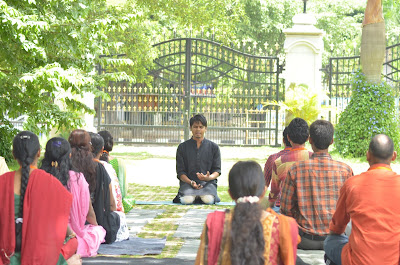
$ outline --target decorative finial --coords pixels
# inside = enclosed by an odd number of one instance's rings
[[[306,7],[307,4],[307,0],[303,0],[304,4],[303,13],[306,13],[307,5]]]

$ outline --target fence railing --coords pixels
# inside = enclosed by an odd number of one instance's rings
[[[335,124],[338,122],[340,114],[346,107],[350,100],[351,96],[351,81],[353,77],[353,73],[360,68],[360,56],[345,56],[341,57],[335,57],[329,58],[328,65],[322,69],[325,75],[324,81],[325,85],[324,86],[328,88],[329,104],[336,111],[329,111],[329,120]],[[386,57],[383,66],[383,80],[392,86],[395,91],[396,96],[399,97],[400,85],[400,43],[387,46],[386,51]],[[399,101],[397,98],[396,102],[400,111]]]

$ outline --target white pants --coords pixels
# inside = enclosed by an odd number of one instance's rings
[[[215,200],[215,199],[213,195],[202,195],[198,197],[206,204],[213,204]],[[196,198],[196,196],[190,195],[186,196],[184,196],[180,198],[181,203],[184,204],[192,204]]]

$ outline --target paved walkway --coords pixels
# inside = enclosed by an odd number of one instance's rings
[[[179,265],[193,264],[196,257],[198,247],[200,243],[200,237],[205,220],[208,213],[212,212],[212,210],[198,209],[189,209],[184,216],[177,220],[178,228],[173,236],[184,239],[184,243],[182,247],[175,258],[171,259],[157,259],[145,257],[141,258],[99,257],[84,259],[84,264],[135,264],[139,265],[152,264]],[[163,210],[132,209],[130,213],[127,214],[127,221],[131,236],[137,236],[146,224],[152,221],[158,215],[164,212]],[[305,251],[299,250],[298,254],[306,263],[314,265],[323,265],[323,251]]]
[[[130,147],[126,146],[118,146],[114,149],[116,153],[132,152],[146,152],[163,158],[153,158],[141,160],[126,161],[127,169],[127,182],[153,186],[178,186],[175,170],[175,162],[176,146],[165,147],[157,146]],[[177,255],[175,259],[124,259],[112,259],[112,263],[121,264],[172,264],[176,265],[193,264],[200,241],[199,239],[206,217],[210,210],[192,210],[187,210],[187,213],[177,221],[178,228],[173,237],[184,238],[184,244]],[[227,176],[230,169],[237,160],[243,160],[256,159],[261,160],[260,165],[264,167],[264,162],[269,155],[277,150],[267,147],[244,148],[238,147],[221,147],[221,155],[224,159],[222,162],[222,174],[218,180],[220,186],[228,186]],[[144,226],[164,210],[147,210],[133,209],[127,216],[130,229],[130,235],[134,236],[138,234]],[[323,265],[323,251],[307,251],[299,250],[298,254],[306,263],[314,265]],[[367,162],[350,164],[355,174],[358,174],[368,169]],[[94,262],[95,259],[90,259],[89,264],[109,264],[108,262],[102,263],[102,259]],[[400,171],[400,165],[395,165],[394,169]],[[151,171],[151,177],[143,177],[148,175]]]

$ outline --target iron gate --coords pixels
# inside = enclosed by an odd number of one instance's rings
[[[153,78],[153,86],[131,86],[127,83],[121,82],[113,84],[103,90],[110,95],[111,101],[99,100],[97,112],[98,130],[108,129],[113,135],[116,142],[131,143],[179,143],[190,138],[189,120],[192,115],[198,113],[204,114],[208,121],[207,138],[219,144],[232,145],[278,145],[278,131],[283,117],[279,116],[278,107],[275,103],[280,100],[283,89],[283,84],[279,77],[281,70],[278,57],[270,57],[256,56],[225,46],[210,40],[195,38],[178,38],[155,44],[154,48],[158,50],[158,56],[155,62],[155,68],[148,72]]]
[[[322,70],[325,75],[324,81],[325,85],[328,89],[328,95],[330,99],[329,106],[330,106],[337,110],[329,113],[329,120],[334,123],[338,123],[340,113],[344,110],[350,101],[351,93],[351,81],[353,77],[352,75],[356,70],[360,68],[360,56],[346,56],[342,57],[334,57],[330,58],[327,66]],[[396,97],[396,104],[400,111],[399,97],[400,85],[400,43],[386,46],[386,54],[385,61],[383,65],[383,80],[389,84],[394,88]]]

